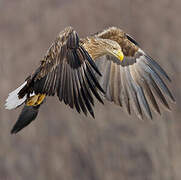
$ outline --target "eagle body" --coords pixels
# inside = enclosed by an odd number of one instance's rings
[[[12,133],[16,133],[27,125],[36,118],[39,108],[47,96],[52,96],[57,95],[60,101],[64,101],[64,103],[75,109],[80,113],[82,111],[86,116],[88,111],[94,118],[93,106],[95,98],[103,104],[103,97],[126,109],[129,114],[131,114],[131,108],[138,117],[142,119],[145,116],[152,119],[151,107],[155,112],[160,113],[159,103],[162,103],[168,110],[170,108],[165,95],[175,102],[174,98],[162,78],[163,77],[169,81],[170,79],[165,71],[161,67],[161,66],[142,50],[136,41],[130,36],[119,28],[113,27],[104,30],[89,36],[85,38],[79,39],[77,32],[71,27],[68,27],[61,31],[40,62],[39,66],[25,81],[21,86],[9,94],[5,104],[7,109],[13,109],[25,103],[25,105],[21,113],[17,122],[13,128]]]

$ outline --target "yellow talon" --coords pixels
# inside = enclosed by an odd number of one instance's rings
[[[36,106],[40,104],[41,104],[44,99],[46,95],[44,94],[37,94],[39,95],[35,95],[29,98],[26,103],[27,106]]]
[[[44,94],[40,94],[38,98],[37,105],[41,104],[44,99],[46,95]]]

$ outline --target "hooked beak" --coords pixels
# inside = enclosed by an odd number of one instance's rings
[[[123,50],[114,50],[113,53],[113,55],[117,57],[120,61],[123,61],[124,57],[124,55],[122,51]]]

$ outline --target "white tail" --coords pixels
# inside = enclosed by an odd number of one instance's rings
[[[19,106],[23,103],[24,103],[27,97],[27,95],[26,95],[21,99],[19,99],[18,94],[21,89],[27,84],[27,81],[25,81],[22,85],[10,93],[9,94],[7,100],[6,98],[5,108],[11,110],[9,109],[13,109]]]

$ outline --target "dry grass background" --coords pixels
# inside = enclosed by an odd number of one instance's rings
[[[80,0],[76,1],[70,0],[18,0],[14,1],[4,0],[0,0],[0,99],[0,179],[7,180],[23,180],[36,179],[40,180],[51,179],[82,180],[113,180],[117,179],[130,180],[179,180],[181,177],[181,144],[180,140],[181,136],[181,113],[180,109],[181,105],[181,63],[180,59],[181,55],[181,37],[180,33],[181,25],[181,2],[178,0],[152,0],[148,1],[144,0],[113,0],[109,1],[99,0]],[[15,88],[37,67],[40,59],[44,54],[51,43],[55,38],[59,31],[70,25],[76,29],[80,36],[84,36],[110,26],[117,26],[123,29],[133,36],[141,45],[145,51],[152,55],[167,71],[173,81],[170,87],[176,98],[177,104],[172,106],[172,113],[167,112],[163,112],[162,116],[154,119],[153,122],[147,120],[143,122],[137,119],[134,115],[129,117],[122,109],[105,101],[105,106],[97,104],[95,107],[96,120],[80,115],[63,104],[58,102],[57,98],[49,98],[46,104],[42,106],[38,118],[28,127],[16,135],[10,135],[10,129],[17,119],[20,109],[11,111],[5,110],[3,105],[8,93]]]

